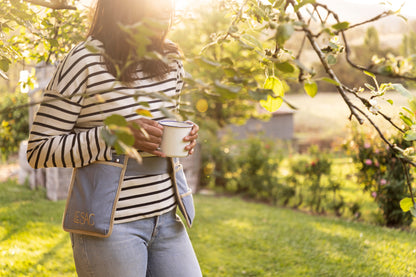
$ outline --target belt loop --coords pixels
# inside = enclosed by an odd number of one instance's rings
[[[155,216],[154,227],[151,237],[154,238],[157,234],[158,226],[160,218],[160,216]]]

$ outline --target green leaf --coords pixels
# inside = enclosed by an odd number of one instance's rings
[[[106,128],[103,128],[101,132],[102,137],[106,144],[110,146],[114,146],[117,140],[117,136],[115,134],[111,134]]]
[[[215,86],[221,94],[226,94],[226,96],[234,97],[237,93],[241,91],[242,88],[238,86],[232,86],[221,83],[219,80],[215,80],[214,83]]]
[[[414,125],[413,121],[408,117],[402,114],[400,117],[405,124],[410,127]]]
[[[270,95],[268,95],[267,100],[260,100],[260,103],[263,108],[270,112],[274,112],[278,110],[281,106],[283,102],[283,101],[282,97],[273,97]]]
[[[137,108],[136,113],[139,115],[151,118],[152,117],[153,117],[152,113],[148,110],[144,109],[138,109]]]
[[[249,34],[245,34],[241,36],[240,41],[241,39],[243,43],[247,44],[252,47],[256,48],[260,48],[258,49],[263,50],[263,48],[262,44],[258,39],[253,36]]]
[[[48,41],[51,47],[59,47],[59,44],[57,40],[55,39],[48,39]]]
[[[7,72],[9,70],[9,66],[11,63],[12,62],[8,59],[4,57],[0,60],[0,70],[5,71],[3,72]]]
[[[325,28],[321,30],[323,31],[322,32],[329,34],[330,36],[334,36],[335,35],[331,29],[329,28]]]
[[[127,122],[125,118],[123,116],[116,114],[114,114],[108,117],[104,120],[104,124],[108,126],[109,125],[123,126],[127,126]]]
[[[410,130],[408,130],[404,135],[404,139],[407,141],[412,141],[416,140],[416,131]]]
[[[326,81],[324,82],[330,83],[336,86],[341,86],[339,85],[341,84],[336,81],[330,78],[325,77],[320,80],[324,81]]]
[[[283,84],[280,79],[274,76],[272,76],[267,78],[264,85],[264,89],[272,89],[275,95],[273,96],[284,96],[284,88]]]
[[[313,98],[314,97],[315,97],[318,91],[318,87],[316,83],[314,82],[307,82],[304,84],[304,88],[306,92],[309,96]]]
[[[364,71],[364,73],[374,79],[377,77],[372,73],[367,71],[366,71]]]
[[[117,142],[114,146],[114,148],[116,152],[116,154],[120,155],[123,154],[124,154],[124,148],[121,147],[119,143],[118,145]]]
[[[274,94],[273,90],[269,89],[264,89],[258,88],[254,91],[250,90],[249,93],[249,94],[252,98],[253,99],[257,101],[263,100],[267,100],[268,96]]]
[[[238,73],[234,68],[228,67],[230,68],[223,68],[225,75],[230,78],[231,77],[233,77],[239,74]]]
[[[239,32],[238,31],[238,27],[235,25],[231,25],[229,28],[228,32],[232,34],[233,33]]]
[[[276,63],[275,65],[277,69],[285,73],[293,73],[295,69],[293,65],[288,62],[284,62],[282,63]]]
[[[393,100],[389,99],[385,100],[391,105],[395,104],[394,103]]]
[[[96,47],[92,45],[87,43],[85,46],[85,47],[89,52],[94,53],[98,53],[100,51],[99,48]]]
[[[411,207],[410,210],[411,213],[413,217],[416,217],[416,208],[415,207]]]
[[[367,83],[366,83],[363,85],[369,89],[369,90],[374,91],[377,89],[373,86]]]
[[[399,83],[395,84],[392,84],[392,87],[397,91],[403,96],[407,98],[412,98],[414,97],[412,93],[408,90],[401,84],[397,84]]]
[[[273,8],[278,8],[284,4],[285,2],[285,0],[278,0],[274,3]]]
[[[333,65],[335,65],[337,62],[337,58],[333,55],[331,54],[327,56],[327,58],[328,64]]]
[[[119,140],[123,142],[125,144],[129,146],[132,146],[134,143],[135,139],[133,135],[126,132],[116,132],[116,134]]]
[[[307,4],[312,4],[317,2],[314,0],[301,0],[299,4],[295,6],[295,11],[296,13],[299,9]]]
[[[341,30],[346,29],[349,27],[350,23],[345,21],[344,22],[340,22],[336,24],[332,25],[332,29],[333,28],[337,30]]]
[[[270,112],[274,112],[278,110],[281,106],[283,102],[284,91],[284,87],[281,81],[277,77],[273,76],[267,78],[264,85],[264,89],[268,89],[273,91],[274,95],[275,96],[268,95],[267,100],[260,100],[260,104],[268,111]]]
[[[403,107],[401,108],[410,114],[413,115],[414,114],[411,110],[406,107]]]
[[[410,109],[414,112],[412,113],[416,113],[416,98],[413,98],[408,101]]]
[[[283,45],[288,39],[290,39],[295,30],[293,25],[289,23],[285,23],[279,25],[276,32],[276,40],[279,45]]]
[[[411,210],[410,209],[414,206],[413,202],[411,198],[405,198],[400,201],[400,206],[403,212],[407,212]]]
[[[222,66],[221,64],[203,57],[200,57],[195,59],[196,62],[203,67],[208,70],[218,70],[218,68]]]
[[[219,61],[223,64],[226,64],[231,66],[235,65],[234,64],[233,60],[229,57],[225,57],[227,58],[223,58]]]

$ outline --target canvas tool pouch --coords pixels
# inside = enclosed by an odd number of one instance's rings
[[[191,227],[195,216],[195,209],[193,199],[192,191],[189,186],[186,179],[184,172],[183,167],[178,158],[172,158],[171,161],[173,168],[173,172],[172,177],[175,185],[175,189],[177,196],[179,209],[183,215],[189,228]]]
[[[114,216],[117,202],[124,176],[150,175],[155,174],[172,173],[173,181],[180,210],[184,216],[189,227],[191,226],[195,213],[193,204],[192,193],[187,184],[183,169],[178,160],[167,159],[158,157],[146,157],[141,165],[134,160],[122,155],[113,155],[112,161],[100,161],[81,168],[74,169],[66,204],[63,220],[63,230],[70,232],[95,236],[100,237],[110,237],[114,221]]]
[[[109,162],[97,162],[81,168],[74,169],[67,199],[63,220],[63,228],[65,231],[101,237],[107,237],[111,235],[116,204],[126,169],[128,158],[120,162],[113,161]]]

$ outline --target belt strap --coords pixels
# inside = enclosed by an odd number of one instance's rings
[[[123,163],[124,159],[128,158],[127,167],[126,171],[125,176],[154,175],[162,174],[171,172],[171,167],[168,159],[156,156],[148,157],[144,157],[141,165],[135,159],[129,158],[124,155],[112,155],[112,162]]]

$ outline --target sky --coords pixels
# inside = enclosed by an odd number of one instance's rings
[[[416,1],[412,0],[385,0],[386,1],[380,0],[364,0],[366,1],[360,0],[345,0],[348,2],[356,4],[377,5],[382,6],[384,6],[380,3],[386,3],[387,5],[383,5],[387,7],[388,3],[390,3],[393,8],[396,9],[400,8],[400,6],[404,3],[402,10],[403,13],[411,14],[416,15]]]
[[[358,17],[366,17],[366,13],[368,16],[368,8],[374,8],[375,11],[379,11],[385,9],[389,5],[382,5],[379,3],[390,3],[394,10],[399,8],[404,2],[405,4],[401,11],[402,14],[409,17],[416,17],[416,0],[318,0],[316,1],[327,5],[337,11],[338,8],[340,15],[345,7],[350,7],[351,13]],[[208,0],[175,0],[178,7],[181,8],[185,7],[189,5],[194,5],[201,1],[210,1]],[[81,3],[88,5],[93,0],[81,0]],[[366,7],[365,9],[357,9],[357,7]]]
[[[403,3],[404,5],[401,9],[401,14],[407,17],[416,17],[416,0],[317,0],[317,2],[327,4],[329,7],[340,10],[339,14],[342,14],[342,10],[346,12],[351,11],[348,13],[354,13],[354,16],[361,17],[368,17],[369,10],[373,9],[374,13],[388,9],[390,8],[395,11],[399,9]]]

